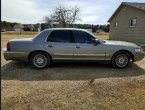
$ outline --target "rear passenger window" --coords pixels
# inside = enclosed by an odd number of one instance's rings
[[[56,31],[52,31],[48,37],[47,41],[50,42],[71,42],[71,36],[70,31],[64,30],[54,30]]]

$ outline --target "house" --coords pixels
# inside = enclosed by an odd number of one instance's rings
[[[2,32],[6,32],[6,29],[2,28],[1,31]]]
[[[24,29],[23,27],[24,31],[34,31],[34,26],[31,24],[24,24]]]
[[[38,25],[38,30],[36,31],[40,32],[41,30],[41,24]]]
[[[145,3],[140,3],[126,2],[122,2],[121,4],[110,18],[108,21],[109,23],[110,21],[110,26],[109,39],[118,40],[120,40],[132,42],[139,44],[145,43]]]
[[[104,30],[100,29],[99,29],[95,32],[100,33],[106,33]]]
[[[20,32],[24,31],[23,28],[24,28],[23,24],[18,23],[20,24],[16,24],[14,25],[14,29],[16,32]]]

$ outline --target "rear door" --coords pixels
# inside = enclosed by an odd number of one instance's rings
[[[62,59],[66,60],[69,59],[73,59],[73,55],[74,47],[75,47],[73,42],[72,44],[72,35],[70,31],[68,30],[55,30],[53,31],[52,31],[48,37],[46,42],[45,45],[44,44],[46,50],[50,53],[51,53],[53,59],[59,59],[57,60]]]

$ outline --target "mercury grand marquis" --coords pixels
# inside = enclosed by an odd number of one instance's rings
[[[95,35],[90,32],[86,30],[81,29],[69,28],[54,28],[50,29],[47,29],[41,32],[33,38],[13,39],[8,42],[6,50],[4,52],[4,58],[7,60],[16,60],[28,62],[30,63],[30,65],[36,69],[43,69],[49,67],[52,62],[57,61],[97,61],[106,62],[109,64],[113,64],[111,65],[115,68],[123,68],[127,67],[129,63],[143,59],[145,54],[143,51],[143,49],[139,46],[135,44],[127,42],[119,41],[104,40],[104,41],[98,39]]]

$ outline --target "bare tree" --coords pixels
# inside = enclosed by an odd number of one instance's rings
[[[80,12],[79,8],[76,6],[72,8],[68,8],[60,6],[59,6],[55,8],[53,12],[52,10],[52,12],[49,16],[45,16],[44,18],[45,22],[47,22],[48,23],[50,27],[52,27],[52,23],[55,22],[60,22],[58,23],[62,24],[63,27],[66,27],[67,24],[73,24],[75,21],[80,20],[79,16],[79,12]]]
[[[53,22],[51,18],[47,16],[46,17],[45,15],[44,20],[48,25],[51,29],[52,27],[52,22]]]

